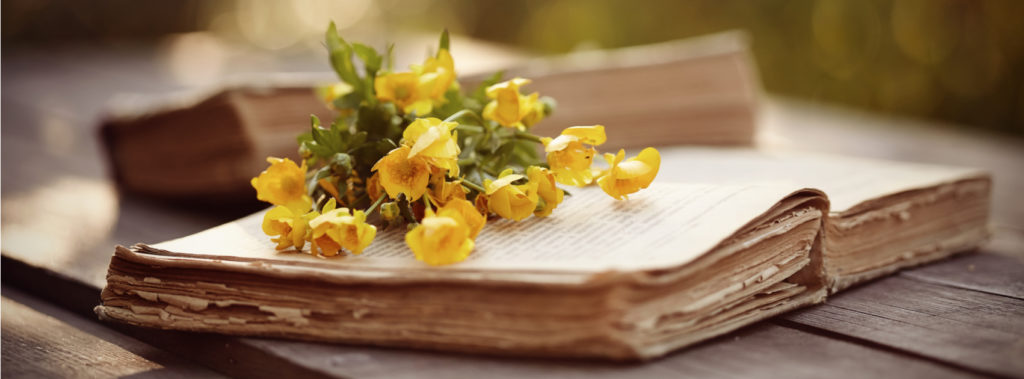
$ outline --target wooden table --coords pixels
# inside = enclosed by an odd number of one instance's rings
[[[990,376],[1024,377],[1024,206],[1019,196],[1024,190],[1024,144],[1020,139],[972,134],[945,127],[776,98],[766,100],[759,139],[764,146],[914,161],[969,165],[991,169],[995,174],[994,239],[979,251],[895,275],[836,295],[826,303],[757,324],[645,364],[618,364],[588,361],[503,358],[149,330],[99,323],[93,313],[113,245],[158,241],[189,234],[241,216],[247,209],[200,209],[164,204],[117,193],[109,180],[95,130],[102,107],[114,92],[158,92],[180,88],[150,50],[104,51],[82,48],[69,50],[4,52],[2,104],[2,314],[2,375],[7,376],[113,376],[132,375],[277,377],[283,375],[335,377],[650,377],[690,375],[721,377],[957,377]],[[295,63],[265,64],[254,71],[315,70],[321,61],[299,60]]]

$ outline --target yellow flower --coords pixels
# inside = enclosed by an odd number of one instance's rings
[[[457,143],[457,133],[452,131],[459,125],[454,122],[445,122],[436,118],[418,118],[407,127],[403,133],[403,144],[410,146],[409,158],[422,157],[433,166],[450,171],[447,175],[455,177],[459,175],[458,157],[460,153],[460,149]]]
[[[473,202],[474,206],[478,212],[484,215],[485,217],[490,214],[487,196],[483,193],[478,193],[476,197]]]
[[[453,199],[438,210],[437,215],[443,217],[460,217],[465,223],[470,230],[470,238],[475,239],[486,224],[486,218],[477,209],[474,204],[464,199]]]
[[[380,176],[379,172],[371,175],[369,179],[366,182],[366,191],[371,201],[375,201],[382,195],[384,190],[380,183]]]
[[[624,150],[620,150],[615,156],[609,153],[604,154],[605,159],[611,167],[605,174],[598,179],[599,186],[609,195],[619,200],[626,198],[631,194],[648,187],[657,174],[660,166],[660,154],[656,149],[648,147],[643,150],[636,156],[623,161],[625,154]]]
[[[438,52],[437,57],[428,58],[423,65],[412,65],[413,73],[419,74],[423,82],[430,83],[429,88],[428,97],[437,101],[443,101],[445,93],[451,86],[456,78],[454,67],[454,62],[448,50],[444,48]]]
[[[329,201],[324,208],[324,213],[313,219],[309,224],[312,230],[312,253],[327,256],[336,256],[341,249],[347,250],[353,254],[360,254],[374,239],[376,232],[376,228],[366,223],[366,216],[364,212],[359,210],[350,213],[349,209],[345,208],[334,209],[335,204]]]
[[[464,219],[453,212],[448,212],[445,216],[435,215],[431,209],[427,209],[425,216],[419,225],[405,235],[407,245],[413,252],[417,259],[431,265],[441,265],[455,263],[465,260],[474,247],[474,242],[471,236],[471,229],[466,223]]]
[[[521,122],[526,128],[530,127],[541,121],[546,116],[544,103],[539,100],[539,94],[535,92],[526,97],[521,97],[521,101],[520,105],[521,109],[526,109],[526,114],[522,117]]]
[[[412,65],[412,72],[391,73],[378,76],[375,80],[374,87],[378,99],[382,101],[393,102],[405,113],[415,113],[422,116],[430,113],[435,105],[445,102],[444,94],[452,85],[456,77],[453,60],[447,49],[440,51],[436,57],[429,58],[421,65]]]
[[[410,202],[417,200],[426,192],[430,173],[429,165],[423,157],[410,157],[410,147],[403,145],[388,153],[385,157],[381,158],[371,169],[380,175],[379,182],[389,196],[394,199],[404,193]]]
[[[307,193],[305,178],[307,168],[304,161],[301,167],[288,158],[280,158],[268,157],[267,162],[272,164],[257,177],[251,180],[251,184],[256,190],[258,199],[276,205],[288,207],[297,213],[304,213],[311,208],[312,200]]]
[[[603,125],[595,125],[593,126],[576,126],[565,129],[559,136],[553,139],[549,138],[541,138],[547,153],[547,161],[558,182],[566,185],[581,186],[589,184],[593,181],[593,174],[590,167],[597,152],[592,146],[603,144],[606,139]]]
[[[450,181],[445,181],[445,175],[439,173],[430,176],[430,188],[428,192],[431,201],[439,206],[443,206],[453,199],[461,199],[465,200],[466,192],[461,183],[461,180]]]
[[[486,180],[484,184],[489,210],[501,217],[518,221],[524,219],[534,212],[538,202],[538,195],[536,189],[536,183],[529,182],[525,184],[517,185],[511,183],[526,178],[522,175],[513,174],[511,169],[505,169],[495,181]]]
[[[536,216],[543,217],[550,215],[553,210],[563,201],[564,195],[564,191],[556,186],[555,175],[545,168],[536,166],[530,166],[527,170],[527,177],[531,183],[535,184],[537,193],[540,200],[537,208],[534,213]]]
[[[423,81],[420,76],[412,72],[401,72],[376,76],[374,87],[378,100],[386,102],[392,102],[405,113],[410,113],[414,112],[419,115],[429,114],[433,105],[429,96],[434,84],[432,80]]]
[[[503,126],[524,129],[539,121],[543,116],[543,105],[538,99],[538,93],[533,93],[528,96],[521,95],[518,87],[530,83],[530,79],[518,78],[495,84],[487,88],[486,95],[493,100],[486,105],[483,111],[483,118],[497,122]]]
[[[269,236],[277,236],[272,241],[277,243],[276,250],[282,250],[294,246],[296,250],[301,250],[309,233],[308,222],[319,214],[312,212],[301,213],[284,206],[276,206],[265,213],[262,224],[262,230]]]
[[[347,83],[343,82],[339,82],[334,84],[317,87],[316,90],[317,95],[323,100],[327,107],[334,110],[338,110],[334,104],[335,100],[352,92],[353,87]]]

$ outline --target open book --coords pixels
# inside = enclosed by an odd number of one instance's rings
[[[973,248],[986,239],[990,178],[984,173],[961,169],[795,155],[773,155],[754,151],[666,150],[661,179],[623,203],[612,200],[595,187],[577,189],[551,217],[517,222],[502,220],[489,223],[468,260],[448,267],[431,267],[414,260],[404,244],[402,230],[383,231],[362,255],[335,259],[317,258],[307,254],[278,252],[260,229],[260,213],[187,237],[150,246],[116,247],[97,313],[105,319],[158,328],[500,354],[649,359],[792,309],[823,301],[829,292],[905,267]],[[688,183],[670,183],[671,179],[687,179]]]

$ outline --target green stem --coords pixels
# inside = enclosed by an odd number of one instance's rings
[[[380,204],[382,204],[383,201],[387,196],[383,194],[364,212],[367,214],[372,214]]]
[[[516,138],[530,141],[535,142],[539,144],[542,144],[541,137],[525,132],[521,131],[517,131],[513,134]]]
[[[484,188],[480,185],[472,182],[467,179],[463,179],[461,183],[462,183],[462,185],[470,189],[475,190],[481,193],[485,193],[486,192]]]
[[[456,130],[462,131],[466,131],[474,133],[483,133],[484,131],[483,127],[474,125],[460,124],[456,126]]]
[[[424,205],[425,205],[425,210],[432,210],[436,208],[432,203],[432,201],[430,200],[428,195],[424,194],[422,197]]]
[[[444,120],[445,122],[449,122],[457,120],[468,115],[470,116],[482,126],[485,122],[475,113],[468,109],[465,109],[460,111],[453,114]]]

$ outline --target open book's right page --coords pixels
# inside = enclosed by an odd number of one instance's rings
[[[982,170],[968,168],[897,162],[806,153],[766,151],[751,149],[728,149],[677,147],[662,150],[663,165],[658,179],[663,181],[726,184],[774,183],[822,189],[830,199],[831,209],[826,236],[824,262],[830,290],[834,292],[860,282],[888,274],[903,268],[938,259],[977,247],[988,237],[988,217],[990,205],[991,176]]]

